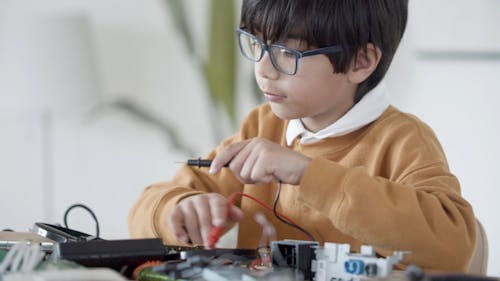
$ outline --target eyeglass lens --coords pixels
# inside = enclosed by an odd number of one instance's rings
[[[296,54],[292,51],[282,46],[276,45],[268,45],[268,50],[271,57],[271,60],[275,68],[276,68],[281,72],[288,74],[293,74],[296,72],[297,58]],[[264,54],[263,48],[265,48],[264,43],[257,39],[255,36],[244,33],[240,33],[239,37],[241,50],[244,56],[253,61],[257,62],[261,60]]]

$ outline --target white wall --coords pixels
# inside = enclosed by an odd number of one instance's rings
[[[489,240],[489,274],[500,277],[500,239],[500,224],[497,217],[500,193],[496,177],[499,167],[496,160],[500,158],[500,128],[498,124],[500,120],[500,112],[497,108],[500,103],[500,36],[500,1],[490,0],[473,1],[459,0],[427,1],[411,1],[409,23],[404,41],[387,78],[394,104],[403,110],[415,114],[433,128],[440,140],[447,155],[452,172],[458,176],[462,186],[462,193],[473,205],[477,218],[484,224]]]
[[[146,185],[170,178],[177,168],[173,161],[183,160],[188,156],[175,150],[160,130],[144,123],[121,110],[96,106],[120,97],[127,97],[162,120],[168,120],[198,155],[203,155],[216,143],[210,127],[206,92],[165,11],[160,0],[108,0],[69,1],[0,0],[0,167],[1,215],[0,228],[28,229],[35,221],[62,222],[63,211],[72,203],[81,202],[90,206],[98,214],[104,238],[124,238],[128,236],[126,221],[129,208]],[[489,274],[500,276],[500,241],[493,239],[500,236],[500,226],[495,217],[499,194],[495,178],[498,168],[500,134],[497,123],[500,118],[496,105],[500,102],[500,39],[498,32],[500,25],[500,2],[495,0],[468,1],[464,0],[411,1],[410,20],[406,35],[387,80],[394,104],[404,110],[415,114],[434,128],[448,156],[451,168],[461,181],[463,194],[473,205],[477,216],[483,223],[489,236],[490,252]],[[196,31],[198,45],[203,47],[206,15],[206,1],[189,0],[191,28]],[[93,223],[83,212],[75,211],[70,218],[70,225],[93,234]],[[249,91],[242,87],[239,113],[243,116],[250,106]]]

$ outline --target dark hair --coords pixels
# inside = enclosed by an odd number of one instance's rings
[[[289,38],[302,40],[310,46],[314,46],[319,48],[334,45],[341,45],[343,52],[336,54],[328,55],[336,73],[346,73],[352,61],[360,50],[366,48],[368,43],[372,43],[380,49],[382,53],[381,59],[375,71],[364,81],[359,85],[355,97],[355,102],[359,101],[365,94],[376,86],[381,81],[388,69],[402,37],[406,26],[408,9],[408,0],[243,0],[240,27],[252,33],[261,32],[264,41],[279,42]]]

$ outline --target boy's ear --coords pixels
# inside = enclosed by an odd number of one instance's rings
[[[353,60],[350,68],[347,74],[349,81],[356,84],[360,84],[370,76],[374,72],[380,61],[382,54],[381,50],[373,44],[369,43],[366,47],[359,50],[356,56]]]

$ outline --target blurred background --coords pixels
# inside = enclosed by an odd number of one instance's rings
[[[63,212],[73,203],[82,203],[94,210],[101,224],[101,236],[109,239],[128,238],[127,221],[128,211],[144,188],[154,182],[169,180],[179,166],[174,162],[204,155],[222,139],[234,132],[248,111],[261,101],[255,93],[251,63],[244,62],[237,51],[233,32],[238,23],[240,0],[197,1],[193,0],[104,0],[70,1],[0,0],[0,227],[24,232],[36,222],[62,223]],[[409,26],[386,80],[393,104],[402,110],[415,114],[435,130],[447,154],[451,169],[461,181],[463,194],[472,204],[489,237],[489,274],[500,276],[500,229],[497,217],[500,193],[496,179],[499,172],[500,147],[499,110],[500,96],[500,0],[422,0],[410,2]],[[95,224],[85,211],[73,210],[69,217],[69,226],[93,234]]]

